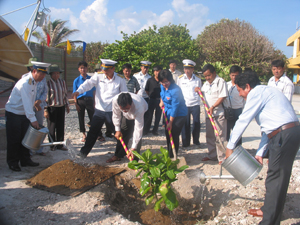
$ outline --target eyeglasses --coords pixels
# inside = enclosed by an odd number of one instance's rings
[[[167,81],[165,82],[160,82],[160,84],[165,85],[169,84],[170,82],[171,81]]]

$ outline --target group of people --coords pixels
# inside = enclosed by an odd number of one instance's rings
[[[300,144],[298,136],[300,129],[298,119],[291,104],[294,86],[284,72],[284,63],[281,59],[273,61],[271,65],[274,77],[270,79],[267,86],[261,85],[256,73],[249,70],[242,73],[242,69],[238,66],[232,66],[230,70],[230,81],[226,83],[222,78],[218,76],[212,64],[207,64],[201,69],[206,80],[203,85],[201,80],[194,72],[195,62],[188,59],[183,60],[184,75],[176,70],[176,61],[170,61],[170,69],[164,69],[159,66],[153,67],[154,77],[148,74],[151,61],[141,61],[141,72],[131,75],[131,64],[123,64],[123,75],[117,74],[115,70],[116,61],[101,58],[101,63],[93,76],[87,76],[87,62],[80,62],[77,67],[81,75],[75,79],[73,85],[73,96],[78,114],[80,131],[83,135],[84,144],[79,153],[80,157],[85,158],[102,135],[101,128],[105,122],[108,134],[114,133],[117,143],[114,156],[105,162],[110,163],[121,160],[126,154],[120,139],[127,145],[132,137],[132,144],[127,158],[134,158],[132,151],[140,152],[142,141],[142,136],[149,133],[153,116],[155,109],[155,121],[152,131],[152,135],[158,135],[158,128],[162,112],[166,115],[165,132],[170,157],[174,157],[168,131],[172,132],[176,155],[179,148],[179,137],[181,133],[183,147],[189,147],[192,135],[194,145],[200,145],[199,139],[200,133],[200,95],[203,95],[207,106],[206,119],[206,140],[208,148],[208,155],[201,161],[218,160],[220,164],[231,155],[236,146],[242,144],[242,134],[254,117],[261,128],[262,139],[255,157],[261,164],[264,157],[269,159],[266,183],[266,194],[264,206],[260,209],[248,210],[250,215],[264,217],[260,224],[279,224],[291,173],[293,163]],[[69,112],[69,103],[67,97],[67,89],[64,81],[58,77],[62,71],[55,65],[32,61],[33,68],[17,82],[6,105],[7,153],[7,162],[11,170],[20,171],[19,162],[24,166],[39,166],[30,159],[29,150],[20,144],[30,123],[34,128],[39,129],[39,112],[44,109],[44,115],[47,120],[50,136],[55,142],[63,138],[64,115],[65,111]],[[228,141],[226,152],[216,146],[216,137],[208,114],[212,116],[222,142]],[[86,108],[90,119],[89,126],[89,131],[86,136],[84,116]],[[43,84],[49,66],[50,80]],[[191,133],[191,115],[193,119],[193,128]],[[44,87],[37,88],[37,84]],[[58,146],[59,150],[64,146]],[[46,90],[46,94],[41,94]]]

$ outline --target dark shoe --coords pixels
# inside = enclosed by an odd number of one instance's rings
[[[19,165],[9,165],[9,169],[10,169],[17,172],[21,171],[21,167],[20,169]]]
[[[152,132],[152,133],[154,136],[158,136],[159,135],[158,132]]]
[[[115,136],[111,134],[105,134],[105,136],[109,138],[113,138]]]
[[[84,159],[88,156],[84,154],[80,152],[76,155],[83,159]]]
[[[68,151],[68,148],[64,147],[59,147],[61,148],[57,148],[57,150]]]
[[[182,147],[185,147],[183,148],[188,147],[191,145],[182,145]]]
[[[199,146],[200,146],[200,142],[196,143],[193,144]]]
[[[261,209],[250,209],[249,211],[248,209],[248,214],[249,214],[256,217],[263,217],[263,213],[262,213]]]
[[[39,163],[34,162],[31,160],[29,160],[25,162],[21,162],[21,166],[24,167],[28,166],[33,167],[39,166]]]
[[[107,160],[106,163],[111,163],[115,161],[121,161],[121,158],[117,157],[118,156],[113,156],[113,157]]]

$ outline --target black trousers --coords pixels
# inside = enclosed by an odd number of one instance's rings
[[[52,137],[53,142],[58,142],[63,141],[64,139],[64,135],[65,115],[65,106],[57,107],[52,107],[52,106],[47,108],[49,116],[48,120],[47,118],[47,123],[49,131],[49,142],[52,142],[51,139]],[[63,145],[58,145],[55,147],[59,148],[63,147]]]
[[[183,126],[186,120],[186,116],[182,116],[178,117],[175,117],[174,121],[173,121],[171,133],[172,135],[176,153],[178,153],[179,143],[179,136],[181,132]],[[165,128],[165,133],[167,141],[167,146],[170,158],[173,158],[174,156],[172,150],[172,146],[170,143],[170,139],[167,128],[166,130]]]
[[[80,132],[84,132],[86,131],[85,126],[85,110],[87,110],[88,116],[90,121],[91,121],[94,113],[94,99],[91,97],[82,97],[78,99],[77,98],[77,103],[80,108],[80,112],[77,111],[78,115],[79,122],[79,126]]]
[[[22,145],[22,141],[30,124],[30,122],[25,115],[18,115],[7,111],[5,112],[6,120],[6,125],[7,147],[7,161],[8,165],[18,165],[19,161],[21,162],[25,162],[29,160],[30,160],[30,153],[29,149],[28,149]]]
[[[193,143],[195,144],[199,144],[200,130],[200,105],[195,105],[197,106],[187,107],[188,111],[187,119],[186,120],[184,126],[183,124],[182,133],[182,145],[183,147],[187,147],[190,146],[191,132],[191,114],[193,118],[193,131],[192,129]]]
[[[269,155],[269,159],[267,175],[266,181],[265,183],[266,187],[266,191],[264,205],[261,209],[263,212],[263,220],[258,224],[265,225],[279,225],[280,223],[285,201],[293,164],[296,155],[299,149],[300,143],[299,132],[300,134],[300,125],[280,132],[271,139],[270,140],[268,145]]]
[[[80,152],[85,155],[88,155],[89,153],[92,149],[96,141],[99,134],[99,132],[103,125],[106,120],[108,128],[114,132],[114,126],[112,120],[112,112],[106,112],[95,109],[95,113],[94,114],[91,122],[91,126],[89,131],[87,135],[86,141],[84,145],[81,149]]]
[[[234,120],[227,120],[227,134],[226,138],[228,142],[230,138],[230,134],[232,130],[235,125],[235,124],[243,110],[243,108],[238,108],[240,109],[233,109],[234,116]],[[241,145],[242,143],[242,136],[238,142],[237,141],[237,146]]]
[[[147,110],[148,115],[147,117],[147,121],[145,121],[144,129],[144,133],[149,133],[151,126],[154,111],[155,109],[155,119],[154,126],[152,131],[153,133],[158,131],[158,128],[161,116],[162,111],[159,105],[160,101],[160,99],[154,99],[150,98],[148,104],[148,112]]]
[[[121,124],[121,132],[123,137],[122,137],[124,142],[128,149],[128,145],[130,138],[132,138],[134,130],[134,124],[135,126],[134,120],[129,120],[124,117],[122,117]],[[126,155],[126,153],[120,141],[118,139],[117,142],[115,153],[115,156],[122,158]],[[139,140],[141,141],[139,141],[136,149],[134,150],[137,151],[139,154],[140,152],[142,142],[142,139]],[[137,161],[136,157],[135,158]]]

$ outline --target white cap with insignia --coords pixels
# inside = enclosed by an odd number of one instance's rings
[[[140,62],[142,66],[149,67],[152,63],[153,62],[147,61],[142,61]]]
[[[195,68],[193,67],[197,64],[193,61],[188,59],[185,59],[181,62],[183,63],[183,67],[186,68]]]
[[[109,69],[114,67],[114,66],[117,62],[118,61],[114,61],[109,59],[100,59],[102,63],[102,69],[105,70]]]
[[[33,68],[37,70],[38,71],[44,72],[44,73],[48,74],[47,69],[51,64],[49,63],[39,62],[35,61],[31,61],[32,65],[33,63]]]

